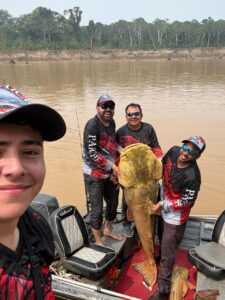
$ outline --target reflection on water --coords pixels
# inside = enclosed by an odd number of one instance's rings
[[[83,183],[81,153],[83,128],[87,120],[95,115],[95,107],[98,96],[104,93],[112,95],[116,101],[116,110],[115,117],[117,128],[124,124],[124,107],[131,102],[139,102],[143,109],[144,121],[151,123],[156,129],[162,149],[166,152],[171,145],[180,144],[181,140],[194,134],[201,135],[206,139],[207,149],[199,160],[202,176],[202,187],[193,212],[200,214],[216,214],[224,208],[223,196],[225,192],[225,134],[225,61],[221,60],[179,61],[135,61],[131,60],[119,61],[79,61],[49,62],[9,65],[2,64],[0,70],[0,81],[9,83],[18,88],[30,99],[53,106],[64,116],[68,129],[66,136],[60,141],[46,144],[47,177],[42,192],[55,195],[59,200],[61,204],[71,203],[77,205],[80,210],[85,210],[85,196]]]

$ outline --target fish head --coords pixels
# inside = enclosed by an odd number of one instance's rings
[[[144,144],[140,143],[136,143],[128,146],[122,150],[120,158],[119,168],[120,174],[118,178],[121,185],[127,188],[135,186],[135,185],[143,183],[146,184],[151,180],[159,180],[162,176],[162,164],[160,160],[155,156],[150,147]]]
[[[173,270],[172,277],[172,284],[171,291],[170,295],[169,300],[182,300],[185,295],[187,294],[188,290],[188,285],[187,281],[188,277],[188,270],[187,268],[175,266]]]

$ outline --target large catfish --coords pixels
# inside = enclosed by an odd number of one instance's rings
[[[158,181],[162,176],[162,164],[160,160],[156,158],[156,157],[148,146],[144,144],[139,143],[128,146],[122,150],[120,158],[119,168],[120,172],[119,178],[119,183],[123,186],[124,190],[125,200],[132,215],[146,256],[145,261],[134,264],[134,268],[143,275],[144,281],[151,288],[155,283],[157,278],[157,269],[154,257],[154,217],[151,212],[152,206],[157,201],[158,187]]]

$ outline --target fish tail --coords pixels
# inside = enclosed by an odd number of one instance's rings
[[[148,287],[149,285],[150,289],[156,282],[157,278],[157,268],[155,263],[153,260],[151,263],[147,260],[143,261],[145,262],[137,263],[133,264],[134,269],[138,272],[142,274],[144,281]]]

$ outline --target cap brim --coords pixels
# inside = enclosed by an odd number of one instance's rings
[[[183,140],[182,143],[191,143],[191,144],[195,146],[193,147],[197,147],[197,148],[201,153],[201,150],[196,144],[189,140]]]
[[[104,105],[102,104],[109,103],[113,103],[111,104],[115,105],[115,102],[112,100],[105,100],[107,101],[103,101],[97,102],[97,106]]]
[[[40,104],[29,104],[24,106],[0,115],[0,122],[9,121],[19,120],[23,120],[32,125],[40,132],[44,140],[48,141],[52,141],[57,140],[64,136],[66,130],[66,126],[65,122],[59,113],[50,107]]]
[[[182,143],[191,142],[188,140],[182,140]]]

